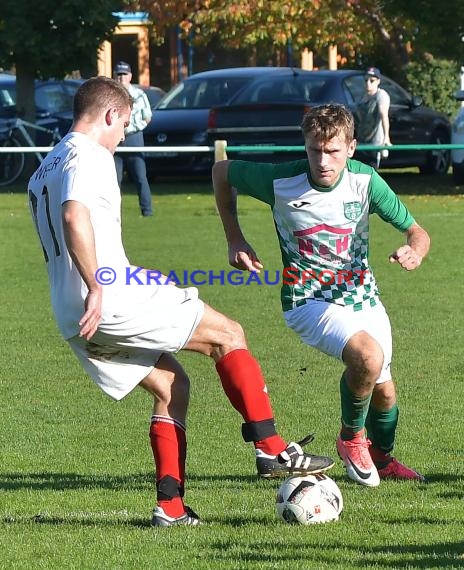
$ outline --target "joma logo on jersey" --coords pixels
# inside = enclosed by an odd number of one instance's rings
[[[344,203],[344,214],[347,219],[351,221],[356,221],[360,218],[362,209],[361,207],[361,203],[359,201],[356,201],[352,202]]]
[[[319,225],[303,230],[294,231],[293,233],[298,241],[299,253],[303,256],[310,257],[316,254],[322,258],[328,260],[332,260],[332,258],[341,256],[349,249],[350,243],[351,228],[338,228],[325,224],[319,224]]]

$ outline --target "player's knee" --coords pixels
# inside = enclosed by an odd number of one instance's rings
[[[217,343],[211,355],[216,360],[234,350],[247,348],[244,330],[239,323],[228,318],[225,324],[224,322],[222,329],[218,334]]]
[[[246,345],[245,334],[241,324],[236,321],[229,319],[227,324],[227,328],[225,332],[224,339],[224,345],[230,350],[240,348],[244,348]]]
[[[172,370],[155,368],[139,385],[151,394],[155,401],[167,408],[172,407],[182,409],[187,405],[189,399],[190,385],[190,381],[188,376],[185,372],[182,367],[178,366]]]
[[[394,384],[392,380],[383,382],[376,384],[373,392],[372,399],[372,403],[375,408],[383,410],[391,409],[395,405],[396,401],[396,392]]]
[[[348,368],[351,373],[350,376],[362,378],[369,380],[373,383],[380,377],[382,370],[384,358],[383,350],[374,338],[366,333],[358,333],[348,342],[343,354],[343,359]]]

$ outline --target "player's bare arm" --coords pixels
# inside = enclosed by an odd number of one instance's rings
[[[79,322],[81,336],[88,340],[94,335],[101,320],[102,289],[95,276],[98,266],[97,262],[93,228],[91,224],[89,210],[82,204],[76,201],[68,201],[63,204],[62,211],[63,228],[67,247],[70,255],[89,291],[84,303],[84,313]]]
[[[423,259],[427,254],[430,248],[430,238],[427,232],[422,227],[415,223],[406,231],[407,243],[406,245],[402,246],[390,255],[390,262],[395,263],[399,263],[402,268],[409,271],[415,269],[421,265]]]
[[[380,105],[379,108],[382,125],[382,127],[384,134],[384,145],[391,145],[390,137],[390,133],[389,110],[389,103],[386,105]]]
[[[228,244],[229,263],[235,268],[252,272],[259,272],[263,267],[254,250],[246,240],[243,234],[238,220],[237,205],[237,195],[236,190],[232,187],[228,181],[228,172],[230,161],[217,161],[213,167],[212,178],[217,208],[223,224],[224,230]]]

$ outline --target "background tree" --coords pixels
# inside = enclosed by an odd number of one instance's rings
[[[464,33],[464,3],[460,0],[448,0],[442,5],[433,0],[320,0],[186,0],[182,1],[164,0],[136,0],[127,2],[131,8],[145,11],[151,14],[154,24],[154,36],[162,42],[168,28],[179,25],[186,39],[195,43],[207,44],[214,37],[219,37],[223,45],[232,48],[247,46],[251,48],[266,42],[278,48],[291,43],[296,52],[307,46],[315,52],[325,52],[329,45],[336,44],[348,64],[365,65],[371,55],[377,57],[381,55],[381,60],[386,63],[391,75],[393,70],[400,72],[415,56],[419,58],[426,52],[430,52],[436,57],[464,59],[464,43],[460,41]]]
[[[306,47],[319,54],[326,54],[328,46],[335,44],[347,65],[376,64],[398,80],[406,78],[405,68],[411,60],[430,60],[430,56],[453,59],[464,63],[464,5],[462,0],[447,0],[439,5],[435,0],[298,0],[101,0],[41,0],[40,4],[27,0],[1,0],[0,23],[0,66],[8,69],[14,66],[17,74],[18,108],[19,115],[33,120],[34,113],[33,81],[37,78],[60,77],[79,68],[86,76],[95,70],[96,55],[102,42],[110,39],[119,20],[111,13],[126,10],[141,10],[150,13],[153,24],[153,38],[163,43],[169,29],[179,26],[188,42],[206,45],[215,37],[225,47],[255,49],[265,45],[280,51],[291,43],[297,62],[300,50]]]
[[[1,0],[0,21],[0,65],[6,69],[15,68],[17,79],[17,104],[19,116],[33,121],[35,117],[34,90],[34,79],[39,78],[62,77],[75,70],[96,70],[96,57],[100,44],[111,36],[119,20],[111,13],[123,9],[126,3],[122,0],[46,0],[35,2],[28,0]]]
[[[309,45],[312,49],[321,49],[335,43],[342,48],[352,49],[352,46],[363,45],[363,28],[359,24],[353,11],[346,9],[347,0],[295,0],[284,2],[277,0],[187,0],[179,2],[168,0],[154,2],[150,0],[127,1],[131,9],[149,12],[153,23],[154,38],[162,42],[170,26],[179,26],[185,38],[194,43],[205,45],[215,38],[219,37],[223,45],[234,49],[240,47],[251,47],[265,43],[281,48],[291,42],[296,51]]]
[[[460,0],[448,0],[442,6],[434,0],[418,0],[414,2],[407,0],[349,0],[350,7],[365,23],[365,33],[371,37],[368,41],[371,47],[370,54],[360,49],[358,55],[363,59],[370,58],[370,63],[377,63],[391,75],[401,80],[406,78],[405,71],[406,66],[413,61],[430,61],[430,56],[464,62],[464,43],[460,40],[464,35],[464,3]]]
[[[413,33],[414,52],[422,54],[430,53],[436,58],[440,58],[456,60],[464,64],[464,3],[460,0],[446,0],[446,2],[437,2],[437,0],[416,0],[412,2],[408,0],[390,0],[386,5],[387,16],[398,11],[411,20],[415,22],[416,26]]]

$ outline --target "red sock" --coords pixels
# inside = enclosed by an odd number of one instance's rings
[[[245,422],[256,422],[273,419],[273,413],[265,382],[258,363],[247,349],[236,349],[223,356],[216,364],[216,368],[221,380],[223,388],[232,405],[242,416]],[[255,447],[261,449],[266,453],[276,455],[288,446],[281,437],[276,434],[265,439],[254,442]]]
[[[159,482],[164,476],[170,476],[179,482],[179,487],[183,489],[185,478],[185,466],[187,445],[185,427],[179,422],[172,418],[164,416],[155,415],[151,417],[150,436],[150,440],[156,468],[156,481]],[[158,504],[162,507],[165,513],[169,516],[178,518],[186,511],[181,496],[176,496],[169,500],[158,500]]]

